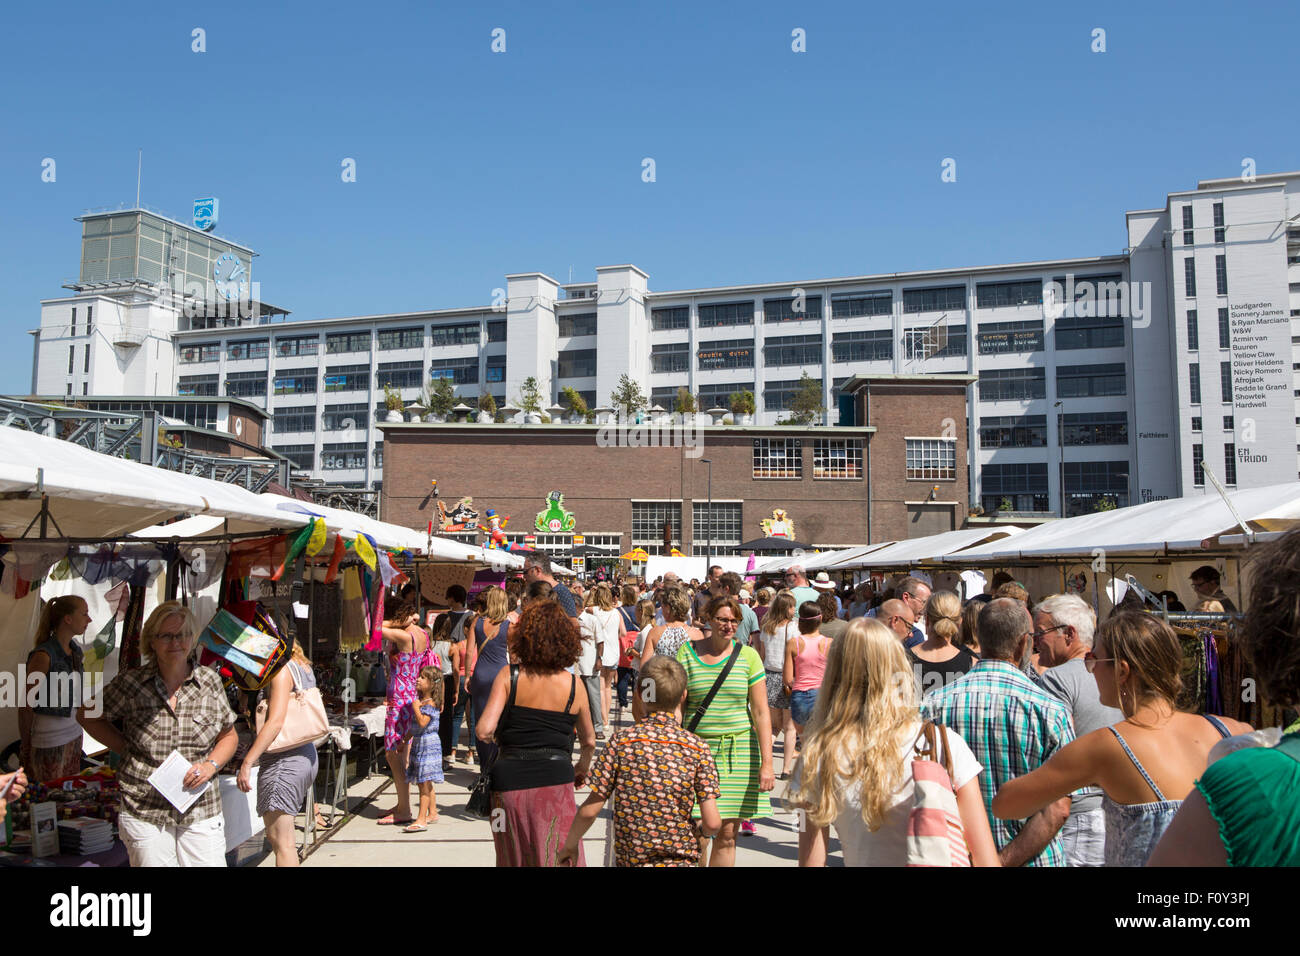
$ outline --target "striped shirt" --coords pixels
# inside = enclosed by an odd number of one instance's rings
[[[923,717],[953,728],[968,744],[977,761],[986,769],[981,790],[998,850],[1005,848],[1018,834],[1025,821],[1006,821],[995,818],[990,807],[997,791],[1006,781],[1033,771],[1076,737],[1069,709],[1059,699],[1045,692],[1008,661],[986,660],[979,661],[962,679],[926,694],[921,708]],[[1059,832],[1039,855],[1025,865],[1032,866],[1064,866],[1066,862]]]
[[[741,654],[693,733],[706,738],[745,733],[752,729],[748,706],[749,691],[752,686],[767,679],[762,659],[754,648],[745,646],[741,650]],[[693,642],[688,641],[678,651],[676,659],[686,669],[688,680],[688,694],[683,713],[685,726],[689,727],[695,713],[713,686],[731,654],[714,664],[705,664],[698,656]]]

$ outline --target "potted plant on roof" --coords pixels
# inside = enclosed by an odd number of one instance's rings
[[[525,414],[525,423],[530,424],[542,424],[542,413],[540,389],[535,377],[531,376],[525,379],[521,387],[521,392],[518,404],[520,408]]]
[[[456,403],[456,397],[454,387],[450,379],[442,377],[438,377],[432,381],[425,404],[430,408],[430,420],[436,423],[444,423],[448,415]]]
[[[493,396],[487,393],[484,393],[479,396],[478,405],[479,412],[478,417],[479,423],[493,423],[496,417],[497,407]]]
[[[384,387],[384,399],[386,410],[386,421],[392,423],[403,422],[403,401],[399,391],[386,383]]]
[[[577,423],[585,420],[590,412],[585,400],[577,390],[570,386],[566,386],[561,389],[559,405],[568,410],[571,422]]]
[[[751,425],[756,409],[756,404],[753,392],[749,390],[741,390],[731,394],[729,398],[729,407],[735,418],[736,423],[742,425]]]

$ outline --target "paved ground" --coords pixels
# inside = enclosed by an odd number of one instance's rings
[[[406,834],[398,827],[378,825],[377,819],[395,803],[392,781],[378,774],[353,784],[349,792],[349,806],[357,812],[345,823],[337,824],[307,857],[303,866],[319,867],[384,866],[494,866],[495,858],[489,823],[466,817],[463,811],[469,790],[477,776],[477,767],[456,763],[436,792],[440,821],[423,833]],[[797,861],[797,835],[788,816],[756,821],[756,835],[739,839],[737,866],[795,866]],[[608,805],[583,842],[589,866],[604,865],[609,810]],[[244,865],[274,866],[273,856],[254,854]],[[832,842],[832,865],[841,865],[838,844]],[[776,795],[782,794],[786,783],[778,780]],[[576,797],[580,803],[587,793],[585,787]],[[774,795],[774,810],[781,801]],[[778,755],[776,768],[780,773],[781,761]],[[416,795],[412,787],[413,809]]]

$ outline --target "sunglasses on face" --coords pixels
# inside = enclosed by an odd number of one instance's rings
[[[1113,662],[1115,658],[1097,658],[1091,650],[1090,650],[1085,653],[1084,660],[1086,670],[1090,673],[1094,672],[1096,663],[1107,662]]]

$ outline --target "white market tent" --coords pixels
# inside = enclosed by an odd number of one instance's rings
[[[1230,510],[1218,494],[1212,493],[1188,496],[1050,522],[1012,537],[948,555],[943,562],[956,565],[983,566],[1000,562],[1029,562],[1091,557],[1100,549],[1109,557],[1142,558],[1167,558],[1184,552],[1194,556],[1236,550],[1228,539],[1242,532]],[[1228,492],[1228,498],[1252,531],[1283,531],[1300,523],[1300,482]]]
[[[968,528],[922,537],[898,541],[881,548],[871,550],[863,555],[849,557],[828,566],[833,570],[868,568],[909,568],[917,565],[932,564],[947,556],[958,555],[975,546],[987,544],[1022,533],[1022,529],[1012,526],[1000,526],[995,528]]]
[[[795,565],[802,565],[807,571],[845,566],[840,563],[884,548],[896,542],[886,541],[867,545],[794,556],[781,556],[756,566],[755,573],[768,573],[784,570]]]

